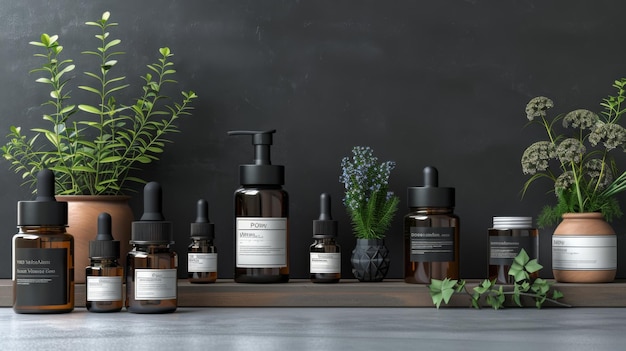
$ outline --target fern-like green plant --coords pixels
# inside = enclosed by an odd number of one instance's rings
[[[391,170],[395,167],[395,163],[391,161],[380,163],[373,154],[373,150],[369,147],[355,146],[352,151],[353,157],[344,157],[341,162],[342,174],[339,181],[345,185],[345,194],[343,202],[351,219],[355,236],[362,239],[383,239],[390,226],[398,207],[399,198],[388,190],[388,183]]]
[[[47,167],[55,172],[57,193],[63,195],[117,195],[129,190],[127,182],[146,183],[143,179],[130,175],[142,165],[156,161],[170,140],[166,138],[166,134],[179,132],[176,122],[181,117],[190,114],[192,101],[198,96],[192,91],[182,92],[180,102],[173,101],[162,92],[165,86],[177,82],[170,77],[176,72],[171,61],[172,53],[168,47],[160,48],[156,62],[147,65],[148,71],[142,78],[144,82],[139,96],[128,103],[122,103],[123,92],[129,87],[124,76],[115,71],[119,59],[124,53],[115,50],[122,40],[112,38],[109,30],[119,24],[109,21],[110,13],[105,11],[99,20],[86,22],[87,26],[97,28],[96,39],[98,43],[96,50],[87,50],[82,53],[96,59],[95,70],[83,72],[91,83],[77,87],[94,97],[93,101],[79,104],[71,104],[69,74],[77,68],[72,60],[62,58],[63,47],[57,35],[42,34],[39,41],[29,42],[43,51],[34,55],[45,62],[31,71],[42,75],[35,81],[49,86],[51,99],[43,103],[53,111],[42,116],[48,128],[32,128],[33,136],[23,135],[21,127],[10,126],[9,140],[1,149],[3,157],[11,163],[11,168],[17,173],[21,173],[24,183],[34,187],[38,171]]]

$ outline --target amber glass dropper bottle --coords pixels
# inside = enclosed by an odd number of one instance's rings
[[[324,193],[320,195],[320,214],[318,219],[313,221],[313,236],[314,242],[310,247],[310,278],[313,283],[338,283],[341,277],[341,247],[336,242],[338,227],[337,221],[332,219],[331,212],[331,198],[329,194]]]
[[[188,258],[187,263],[188,279],[190,283],[198,283],[203,284],[216,282],[217,278],[217,250],[213,243],[214,239],[214,224],[210,222],[208,214],[209,210],[208,201],[200,198],[197,203],[197,219],[190,225],[191,239],[187,252]]]
[[[123,284],[124,270],[118,261],[120,254],[120,241],[114,240],[111,230],[111,217],[109,213],[103,212],[98,217],[97,227],[98,229],[95,240],[89,241],[89,248],[90,266],[86,267],[86,307],[89,312],[117,312],[121,310],[124,304],[123,299]]]
[[[13,308],[16,313],[60,313],[71,312],[74,308],[74,237],[66,232],[68,209],[66,202],[57,202],[54,193],[54,173],[47,169],[42,169],[37,176],[37,196],[35,201],[19,201],[17,208],[17,223],[19,231],[13,238],[12,248],[13,254]]]
[[[174,243],[173,238],[173,227],[172,222],[166,221],[162,213],[162,193],[161,186],[155,182],[150,182],[144,186],[144,212],[140,220],[132,223],[131,240],[132,249],[127,255],[126,284],[126,307],[129,312],[138,313],[165,313],[174,312],[177,308],[177,266],[178,258],[176,252],[170,249],[170,245]]]

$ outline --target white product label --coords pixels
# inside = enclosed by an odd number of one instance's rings
[[[195,272],[217,272],[217,253],[188,253],[188,272],[192,273]]]
[[[236,221],[236,266],[243,268],[279,268],[287,266],[287,218],[243,217],[238,217]]]
[[[341,253],[317,253],[312,252],[310,255],[310,273],[314,274],[317,273],[341,273]]]
[[[116,276],[110,277],[108,276],[87,276],[86,283],[86,301],[122,301],[122,276]]]
[[[553,269],[564,270],[609,270],[616,269],[617,265],[617,235],[570,236],[564,235],[552,235],[552,263]]]
[[[177,269],[135,269],[135,300],[155,300],[176,299],[177,295]]]

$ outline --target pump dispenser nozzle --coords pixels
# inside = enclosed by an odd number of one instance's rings
[[[313,238],[329,238],[337,236],[337,231],[338,225],[337,221],[332,219],[331,210],[331,196],[327,193],[322,193],[320,196],[320,214],[318,220],[313,220]]]
[[[131,243],[136,243],[173,244],[173,233],[172,222],[166,221],[162,213],[162,190],[160,184],[156,182],[149,182],[144,187],[144,212],[140,220],[132,222]]]
[[[273,135],[276,131],[275,129],[266,131],[253,131],[241,130],[228,132],[228,136],[248,135],[252,136],[252,143],[254,146],[254,164],[240,165],[240,181],[242,185],[280,185],[284,184],[284,167],[279,165],[272,165],[270,148],[273,143]]]
[[[191,237],[201,239],[214,239],[214,224],[210,222],[208,212],[209,214],[209,210],[208,201],[204,199],[200,199],[197,203],[197,217],[194,223],[191,223]]]
[[[89,256],[92,258],[119,258],[120,254],[120,242],[114,239],[112,234],[111,217],[109,213],[103,212],[98,217],[96,241],[89,241]]]
[[[58,226],[63,226],[67,225],[68,211],[68,207],[67,202],[57,202],[55,198],[55,177],[53,171],[46,169],[41,169],[37,175],[37,195],[35,201],[19,201],[17,211],[18,212],[17,221],[18,226],[43,226],[47,225]]]

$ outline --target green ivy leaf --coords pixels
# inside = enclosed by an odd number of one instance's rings
[[[431,279],[431,284],[427,287],[429,287],[431,297],[434,304],[439,308],[441,303],[443,302],[447,304],[455,291],[455,287],[457,283],[457,280],[450,280],[448,277],[443,280]]]
[[[564,297],[563,293],[557,290],[553,290],[552,299],[556,300],[560,299]]]
[[[518,264],[523,267],[524,266],[527,264],[530,259],[526,251],[522,248],[519,253],[514,259],[514,262]]]
[[[537,262],[537,259],[533,259],[529,261],[528,262],[524,267],[527,272],[532,273],[540,271],[543,267],[542,265]]]
[[[492,282],[490,280],[486,279],[481,283],[481,284],[473,288],[475,289],[473,289],[476,293],[480,294],[483,294],[489,290],[492,286]]]

